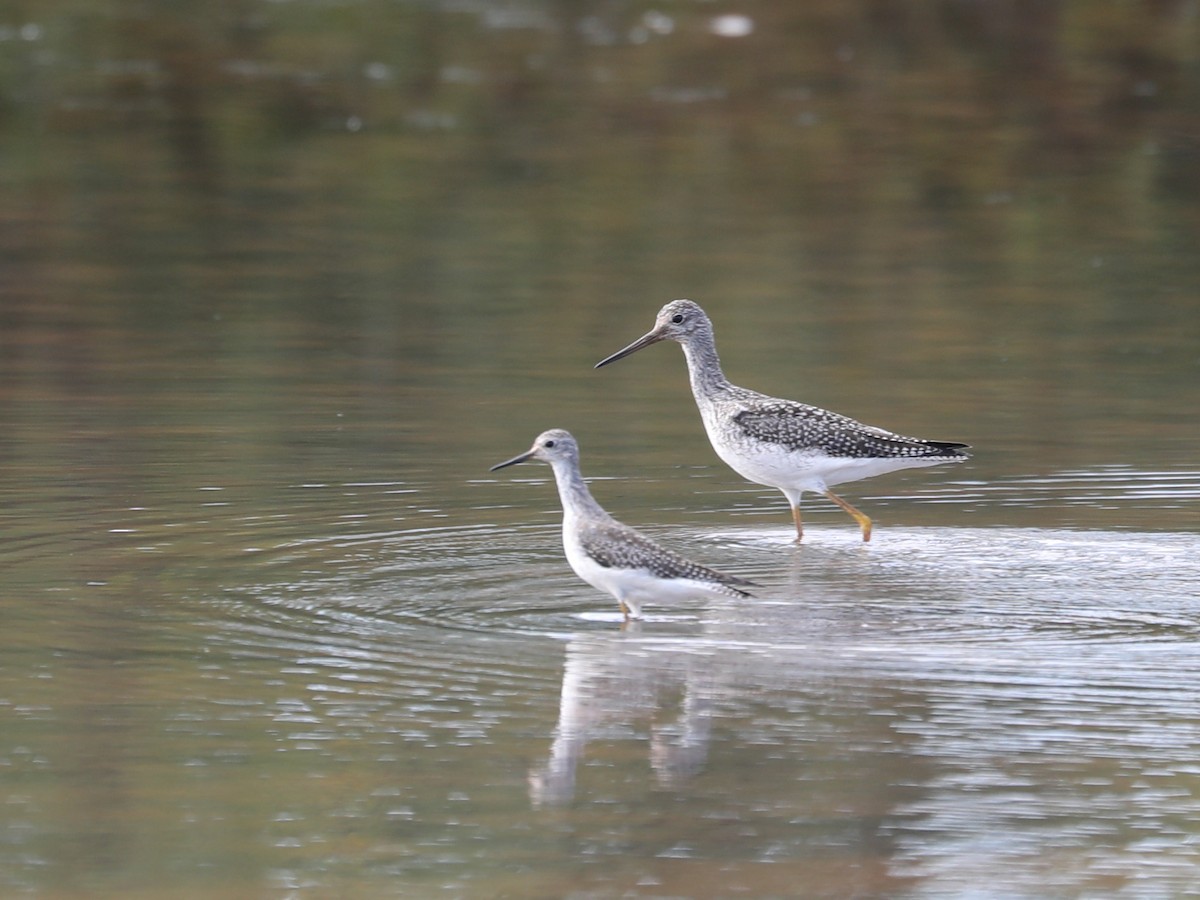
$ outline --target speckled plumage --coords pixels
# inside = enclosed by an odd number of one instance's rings
[[[777,444],[793,452],[818,451],[833,457],[858,459],[901,458],[951,460],[965,458],[961,450],[963,444],[924,440],[900,435],[860,423],[846,416],[820,408],[796,402],[777,400],[736,387],[733,393],[742,395],[741,402],[747,406],[729,417],[739,427],[743,436],[750,440]]]
[[[662,546],[611,516],[592,496],[580,472],[577,442],[569,432],[554,428],[538,436],[530,450],[493,467],[492,471],[532,459],[544,461],[552,466],[564,512],[563,525],[563,543],[568,562],[583,580],[615,597],[627,618],[640,618],[643,602],[707,593],[738,597],[751,596],[744,588],[753,586],[752,582],[711,569]]]
[[[720,572],[695,562],[659,544],[632,528],[609,517],[608,521],[590,521],[578,528],[578,538],[585,553],[603,568],[644,570],[657,579],[688,579],[710,583],[711,590],[731,596],[745,597],[750,595],[737,585],[749,586],[750,582]]]
[[[688,365],[690,383],[710,442],[720,458],[747,480],[781,489],[790,502],[799,541],[803,534],[799,504],[804,491],[820,492],[853,516],[860,525],[864,541],[871,539],[871,519],[829,490],[831,486],[902,469],[962,461],[968,457],[966,444],[918,439],[895,434],[818,407],[769,396],[731,384],[724,376],[716,350],[711,322],[700,306],[689,300],[675,300],[661,308],[653,330],[599,363],[598,368],[661,340],[675,340],[682,345]]]

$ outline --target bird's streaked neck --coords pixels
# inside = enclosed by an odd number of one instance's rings
[[[692,390],[695,398],[708,397],[721,392],[731,386],[722,371],[714,340],[711,333],[697,332],[681,343],[687,362]]]
[[[571,517],[588,517],[599,518],[609,516],[592,496],[580,472],[577,460],[556,459],[552,466],[565,516]]]

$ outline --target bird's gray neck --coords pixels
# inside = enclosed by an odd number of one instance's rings
[[[577,460],[556,460],[552,466],[565,515],[586,518],[606,518],[609,516],[592,496],[580,472]]]
[[[720,393],[730,386],[722,371],[714,340],[712,333],[696,332],[687,342],[682,344],[688,366],[690,382],[694,396],[698,398],[706,398]]]

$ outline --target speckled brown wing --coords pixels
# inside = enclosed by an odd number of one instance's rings
[[[848,417],[813,406],[785,401],[776,401],[737,413],[733,419],[748,439],[776,444],[797,452],[817,452],[839,457],[854,458],[898,458],[959,459],[969,456],[964,451],[968,444],[924,440],[899,435],[860,423]]]
[[[704,566],[660,545],[630,527],[615,521],[590,523],[580,531],[579,538],[584,551],[601,566],[609,568],[644,570],[656,577],[664,579],[688,579],[709,583],[712,589],[734,596],[752,596],[740,587],[752,587],[754,583]]]

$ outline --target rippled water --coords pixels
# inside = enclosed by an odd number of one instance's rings
[[[0,897],[497,897],[1164,898],[1200,894],[1200,634],[1200,368],[1195,3],[696,4],[427,2],[30,3],[0,15],[0,184],[0,779]],[[783,497],[731,474],[706,446],[677,347],[656,347],[597,373],[592,364],[644,333],[661,303],[686,295],[705,305],[735,383],[827,407],[900,432],[973,444],[970,462],[846,485],[846,495],[876,521],[869,547],[842,511],[813,499],[798,548]],[[758,582],[756,599],[647,605],[647,621],[623,628],[613,601],[577,580],[562,557],[555,486],[543,467],[487,472],[551,426],[576,433],[597,498],[617,516],[696,558]]]
[[[5,890],[145,888],[168,878],[195,890],[338,891],[395,896],[429,892],[474,896],[644,892],[658,895],[787,894],[803,882],[824,896],[967,896],[1003,876],[1006,897],[1078,893],[1174,897],[1198,886],[1196,739],[1200,732],[1200,540],[1168,531],[889,525],[864,547],[852,522],[820,515],[800,548],[777,501],[707,515],[707,525],[646,524],[653,536],[760,584],[756,600],[709,600],[648,610],[647,621],[623,627],[612,601],[575,579],[562,558],[549,481],[475,480],[472,512],[448,520],[433,483],[294,484],[247,504],[236,487],[201,486],[187,508],[114,510],[106,533],[29,534],[7,546],[4,560],[18,576],[49,543],[76,545],[70,576],[8,595],[8,652],[0,685],[9,723],[2,764],[12,785],[0,849]],[[907,516],[951,501],[994,519],[1013,507],[1195,508],[1198,473],[1111,470],[987,484],[927,485],[915,495],[873,498],[873,513]],[[541,494],[546,514],[503,501],[522,490]],[[602,496],[640,488],[613,478],[595,486]]]

